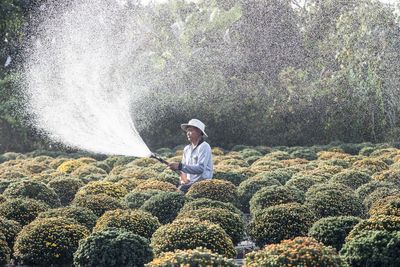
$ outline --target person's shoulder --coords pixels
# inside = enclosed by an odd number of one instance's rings
[[[183,150],[184,151],[188,151],[186,150],[190,149],[191,145],[189,144],[190,145],[186,145]]]
[[[204,140],[201,144],[201,145],[204,149],[211,150],[211,146],[205,141]]]

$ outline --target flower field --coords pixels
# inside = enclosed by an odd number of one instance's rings
[[[9,152],[0,155],[0,265],[107,267],[105,266],[234,266],[242,256],[244,266],[400,266],[400,149],[388,144],[347,144],[340,143],[324,146],[300,147],[250,147],[238,144],[229,151],[213,147],[214,179],[194,184],[185,196],[178,190],[179,176],[154,159],[79,153],[69,153],[39,150],[24,154]],[[157,153],[170,162],[181,161],[182,147],[158,149]],[[254,251],[239,251],[238,246],[242,241],[252,241],[256,246]]]

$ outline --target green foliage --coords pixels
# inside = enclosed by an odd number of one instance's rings
[[[271,186],[265,187],[256,192],[253,196],[250,201],[250,209],[251,215],[261,211],[266,208],[276,205],[294,202],[303,203],[304,201],[304,196],[303,192],[294,187],[280,186],[275,185]]]
[[[55,209],[51,209],[44,212],[39,213],[38,218],[37,216],[38,219],[45,218],[61,217],[74,220],[78,223],[84,226],[88,229],[91,230],[94,226],[95,225],[98,218],[90,209],[82,207],[69,206],[67,207],[59,208]]]
[[[332,216],[363,216],[365,213],[365,209],[361,201],[351,189],[345,185],[332,183],[333,184],[322,184],[316,185],[310,188],[306,194],[306,200],[305,205],[309,206],[315,213],[319,218],[327,217]]]
[[[81,180],[71,177],[60,177],[53,179],[48,183],[48,187],[53,189],[58,196],[60,200],[62,206],[65,206],[69,204],[74,198],[79,189],[84,186],[84,184]]]
[[[5,266],[10,263],[11,254],[12,252],[10,248],[8,243],[6,241],[4,235],[0,234],[0,266]]]
[[[352,230],[346,238],[346,242],[353,239],[354,238],[366,231],[381,231],[396,232],[400,231],[400,217],[395,216],[391,215],[376,215],[378,216],[373,216],[366,220],[364,220],[358,223]]]
[[[58,196],[55,191],[44,184],[44,183],[26,180],[11,183],[3,193],[6,197],[11,198],[23,198],[21,197],[31,198],[45,203],[51,207],[58,207],[61,205],[60,200]]]
[[[250,253],[246,255],[245,266],[251,267],[264,266],[278,267],[281,266],[325,266],[323,267],[332,266],[341,266],[346,267],[347,265],[340,257],[334,249],[325,246],[313,238],[305,237],[297,237],[292,240],[285,240],[278,244],[271,244],[259,251]]]
[[[57,217],[55,218],[45,218],[36,220],[25,227],[23,229],[19,234],[16,240],[14,248],[14,255],[19,262],[23,262],[24,264],[43,265],[72,264],[73,254],[78,247],[79,240],[86,237],[89,233],[87,229],[74,221],[61,217]]]
[[[146,200],[141,207],[141,209],[148,212],[157,217],[161,224],[165,224],[170,222],[174,220],[180,210],[184,206],[185,200],[185,196],[180,192],[162,192],[155,195]]]
[[[254,194],[263,187],[275,185],[281,185],[281,183],[276,179],[272,177],[266,176],[267,177],[260,176],[262,177],[252,177],[242,182],[238,187],[238,196],[240,201],[241,207],[240,205],[241,210],[245,212],[250,212],[249,207],[250,209],[249,203]]]
[[[178,265],[189,266],[219,266],[234,267],[236,266],[233,260],[228,259],[216,253],[213,253],[211,250],[203,248],[198,248],[194,249],[180,250],[178,249],[173,252],[169,252],[163,253],[158,257],[151,262],[146,265],[148,267],[170,267]]]
[[[241,211],[231,203],[227,203],[206,198],[199,198],[197,199],[188,199],[183,207],[180,211],[180,212],[184,212],[205,208],[210,208],[225,209],[231,212],[235,213],[239,215],[242,215]]]
[[[359,171],[349,169],[351,170],[344,170],[341,172],[334,175],[330,180],[331,182],[336,183],[341,183],[355,190],[362,185],[367,183],[371,181],[371,176],[366,173]]]
[[[297,149],[290,153],[291,156],[295,158],[301,158],[309,160],[315,160],[317,159],[317,155],[315,151],[311,149],[305,148],[301,148],[303,149]]]
[[[216,224],[220,225],[230,237],[233,243],[234,244],[238,244],[243,239],[244,233],[244,228],[245,224],[241,216],[237,214],[221,208],[202,208],[200,209],[192,210],[180,213],[177,219],[189,218],[196,219],[202,221],[209,221]]]
[[[383,231],[374,231],[370,230],[361,233],[354,238],[345,243],[340,253],[345,260],[352,266],[358,267],[365,266],[386,266],[390,267],[399,266],[400,262],[400,258],[398,256],[398,252],[400,245],[400,232],[398,231],[393,232]]]
[[[357,187],[356,193],[360,199],[364,200],[368,195],[374,191],[379,188],[396,188],[396,185],[392,183],[388,182],[378,181],[373,180],[363,185],[358,188]]]
[[[113,210],[117,209],[122,208],[120,201],[108,195],[104,194],[95,194],[97,195],[92,195],[80,196],[76,197],[72,203],[74,205],[87,208],[93,211],[93,212],[96,216],[100,216],[105,212],[109,210]]]
[[[143,190],[141,191],[152,190],[160,190],[170,192],[174,192],[178,191],[177,187],[175,185],[168,182],[161,181],[154,179],[149,179],[138,184],[135,189],[136,191]]]
[[[238,195],[237,190],[235,185],[230,182],[226,181],[218,180],[205,180],[193,184],[190,188],[187,194],[188,197],[197,198],[208,198],[214,200],[225,202],[229,202],[235,204],[237,201]]]
[[[315,222],[315,215],[308,208],[297,203],[289,203],[287,204],[283,204],[270,207],[260,211],[253,217],[248,227],[249,235],[254,239],[256,244],[260,247],[270,243],[277,243],[285,239],[289,239],[298,236],[305,236],[309,228]]]
[[[246,179],[246,176],[242,174],[233,172],[229,172],[215,171],[213,174],[213,179],[218,179],[228,181],[237,186],[243,181]]]
[[[116,210],[108,211],[103,214],[97,221],[95,228],[94,227],[93,232],[103,231],[109,228],[113,228],[122,229],[126,230],[143,237],[149,239],[156,230],[160,225],[160,224],[157,218],[149,213],[139,210],[126,210],[118,209]]]
[[[339,216],[337,217],[329,217],[323,218],[314,223],[308,232],[309,236],[314,238],[325,245],[333,247],[338,251],[341,249],[346,237],[356,224],[358,224],[361,220],[360,218],[351,216]]]
[[[144,203],[146,201],[152,197],[153,196],[162,192],[164,192],[159,190],[155,190],[137,191],[133,190],[125,196],[122,202],[123,205],[131,209],[137,209],[141,207]]]
[[[392,196],[388,196],[373,203],[369,211],[368,212],[371,216],[382,215],[391,215],[400,216],[400,195],[396,195]]]
[[[35,219],[40,212],[44,212],[50,208],[42,202],[33,199],[23,198],[13,198],[15,199],[10,199],[5,202],[0,204],[0,216],[4,216],[6,219],[17,221],[21,226],[25,226]]]
[[[140,267],[151,260],[153,255],[148,240],[131,232],[120,229],[111,229],[113,228],[102,231],[93,233],[93,234],[79,242],[79,246],[73,257],[74,266],[81,267],[114,267],[125,266]]]
[[[117,199],[121,199],[128,193],[124,186],[105,181],[94,181],[96,182],[91,182],[78,190],[75,197],[78,198],[83,197],[89,195],[104,194]]]
[[[286,186],[295,187],[304,192],[307,192],[308,189],[314,185],[324,183],[328,181],[328,179],[322,176],[309,174],[311,175],[303,174],[299,174],[301,173],[297,174],[296,174],[285,184]]]
[[[4,240],[6,241],[9,248],[13,248],[14,243],[18,233],[20,232],[22,228],[21,225],[17,222],[13,220],[6,219],[5,217],[0,217],[0,233],[4,234],[5,239]]]
[[[179,220],[176,220],[169,224],[159,227],[151,239],[151,246],[156,256],[158,256],[164,252],[173,251],[177,249],[193,249],[199,247],[204,247],[209,249],[216,253],[229,257],[234,257],[236,254],[232,241],[222,228],[218,225],[205,221],[200,221],[192,219],[183,219]]]
[[[386,197],[389,196],[399,195],[400,193],[400,189],[398,188],[391,188],[381,187],[376,189],[371,193],[364,199],[363,203],[366,209],[369,210],[373,204],[373,203]]]

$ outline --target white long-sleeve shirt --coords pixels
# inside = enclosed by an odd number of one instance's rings
[[[186,173],[190,184],[192,184],[201,178],[204,179],[212,179],[213,175],[213,169],[212,154],[210,145],[207,142],[203,141],[193,148],[191,144],[188,145],[184,148],[182,162],[182,169],[181,167],[182,172]]]

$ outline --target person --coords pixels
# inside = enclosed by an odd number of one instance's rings
[[[205,127],[204,123],[197,119],[191,119],[187,124],[181,124],[181,128],[186,132],[187,139],[191,143],[185,147],[183,153],[182,161],[179,163],[174,162],[169,164],[169,168],[175,171],[180,171],[180,184],[179,188],[182,192],[186,193],[193,184],[202,180],[208,179],[212,179],[213,175],[213,168],[211,147],[204,139],[204,137],[208,137],[205,131]]]

